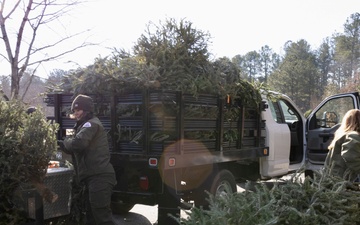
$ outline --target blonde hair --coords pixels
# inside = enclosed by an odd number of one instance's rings
[[[332,149],[334,146],[336,141],[340,138],[345,134],[352,131],[356,131],[356,132],[360,133],[360,110],[356,109],[352,109],[348,111],[347,111],[342,120],[342,122],[340,126],[335,133],[334,138],[330,145],[329,144],[329,149]]]

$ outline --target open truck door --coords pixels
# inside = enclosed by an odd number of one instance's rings
[[[276,94],[277,97],[271,100],[265,100],[268,107],[262,114],[262,118],[266,121],[266,141],[265,145],[269,147],[269,156],[267,157],[261,158],[260,165],[262,177],[270,177],[281,176],[290,172],[298,170],[303,165],[305,157],[304,154],[304,134],[305,118],[292,100],[287,95]]]
[[[339,94],[328,97],[321,102],[311,113],[307,118],[306,127],[307,146],[306,151],[306,173],[311,176],[312,171],[321,169],[323,167],[326,156],[328,152],[328,147],[333,139],[335,132],[339,127],[343,117],[348,110],[357,108],[359,110],[359,92],[352,93]]]

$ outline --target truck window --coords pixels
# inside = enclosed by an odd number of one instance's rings
[[[275,121],[279,123],[282,123],[282,119],[281,112],[279,106],[276,102],[269,101],[269,103],[268,101],[269,107],[271,111],[272,116],[274,120]]]
[[[285,101],[281,99],[274,102],[269,102],[269,107],[271,111],[272,115],[274,119],[277,123],[286,123],[290,124],[299,120],[299,117],[296,112],[294,108],[290,104]]]
[[[284,119],[286,123],[291,123],[295,122],[299,120],[297,115],[296,115],[295,111],[291,105],[282,100],[279,100],[279,103],[281,107],[282,111],[284,115]]]
[[[349,95],[348,97],[344,97],[331,99],[325,103],[322,107],[317,110],[314,115],[316,119],[316,128],[320,128],[321,127],[325,128],[329,128],[334,126],[339,123],[340,123],[345,113],[349,110],[354,108],[354,105],[353,100]]]

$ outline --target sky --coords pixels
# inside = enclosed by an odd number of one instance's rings
[[[195,28],[209,33],[212,37],[208,50],[213,54],[214,58],[227,57],[231,58],[238,54],[243,55],[251,51],[259,51],[261,47],[268,45],[274,52],[281,54],[283,45],[289,40],[295,42],[304,38],[315,50],[325,38],[337,32],[343,33],[343,25],[352,13],[360,12],[360,0],[354,0],[221,0],[183,0],[179,1],[165,0],[89,0],[70,12],[70,15],[63,19],[61,28],[68,34],[73,34],[80,31],[87,30],[89,31],[78,40],[73,40],[70,45],[85,41],[100,44],[82,49],[52,62],[47,63],[38,68],[38,76],[46,77],[54,69],[75,69],[80,66],[84,67],[93,63],[96,57],[104,57],[111,54],[111,48],[123,48],[130,51],[140,36],[145,33],[146,26],[151,22],[158,24],[168,18],[183,19],[191,22]],[[49,39],[50,35],[44,31],[38,33],[40,42]],[[0,59],[0,68],[8,67],[3,59]],[[59,49],[55,49],[50,55],[63,50],[68,46],[63,46]],[[0,44],[1,51],[4,44]]]

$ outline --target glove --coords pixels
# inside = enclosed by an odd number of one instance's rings
[[[58,140],[57,142],[59,147],[61,151],[65,152],[67,154],[71,154],[71,152],[69,152],[66,148],[64,144],[64,141],[62,140]]]

